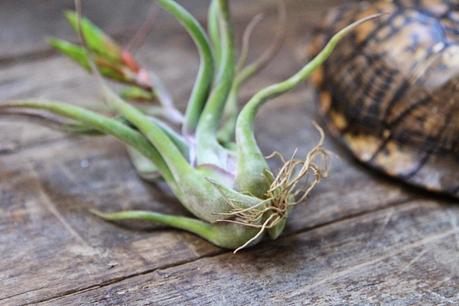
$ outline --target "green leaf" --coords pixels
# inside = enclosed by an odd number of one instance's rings
[[[55,48],[60,52],[78,64],[84,69],[89,72],[90,70],[90,65],[88,60],[88,56],[86,50],[82,47],[77,45],[60,39],[55,38],[51,38],[47,40],[51,46]],[[94,60],[101,74],[105,77],[112,80],[127,84],[132,84],[135,82],[129,74],[124,71],[118,63],[111,63],[108,59],[104,59],[103,57],[96,55]]]
[[[112,61],[122,62],[122,51],[119,45],[106,34],[98,27],[86,18],[82,17],[81,20],[81,30],[88,47],[91,51],[99,55]],[[66,11],[65,16],[75,32],[78,34],[80,33],[80,29],[79,20],[77,13],[73,11]]]
[[[121,96],[122,98],[127,100],[142,101],[149,102],[155,100],[156,97],[154,93],[145,90],[136,86],[131,86],[129,87],[123,88],[121,92]]]
[[[47,40],[49,44],[60,52],[68,57],[77,63],[86,70],[89,71],[90,67],[87,56],[86,52],[83,47],[77,45],[60,39],[55,38],[51,38]]]
[[[221,65],[218,79],[205,106],[199,121],[196,132],[197,146],[197,159],[198,163],[212,163],[224,168],[224,162],[221,158],[222,152],[224,148],[217,142],[217,133],[221,118],[225,107],[225,103],[232,87],[233,81],[235,74],[235,61],[234,38],[233,27],[231,23],[229,8],[229,2],[226,0],[218,0],[219,15],[221,16],[222,44]]]
[[[139,176],[148,181],[153,181],[158,180],[161,176],[156,165],[150,160],[140,153],[135,149],[127,145],[127,150],[131,161],[135,168]]]
[[[201,25],[187,10],[175,1],[171,0],[155,0],[159,5],[177,19],[188,32],[197,46],[200,57],[200,66],[196,80],[189,100],[187,106],[184,130],[188,134],[194,133],[196,127],[209,94],[212,85],[214,74],[214,61],[208,37]]]
[[[346,27],[334,35],[323,49],[314,58],[295,74],[286,80],[282,82],[269,86],[256,93],[244,107],[238,117],[236,128],[236,138],[238,154],[237,175],[236,182],[237,186],[244,192],[252,194],[259,197],[262,197],[269,184],[261,174],[265,172],[269,167],[257,143],[254,133],[254,123],[256,115],[260,108],[267,102],[274,98],[291,90],[303,82],[318,68],[326,61],[341,40],[359,25],[369,20],[379,17],[379,14],[367,17],[356,22]]]
[[[134,148],[141,153],[155,164],[161,174],[172,189],[176,189],[176,183],[169,168],[157,150],[148,141],[142,134],[116,119],[110,118],[86,109],[74,105],[56,102],[40,101],[33,101],[26,100],[22,101],[14,101],[0,105],[0,111],[7,108],[34,109],[43,110],[67,118],[74,120],[84,125],[97,130],[105,134],[111,135],[128,145]]]
[[[104,213],[97,210],[90,210],[93,214],[107,221],[116,221],[141,220],[161,224],[193,233],[220,247],[231,249],[235,249],[246,243],[254,237],[257,233],[259,229],[233,224],[212,224],[193,218],[192,218],[149,211],[123,211],[111,213]]]

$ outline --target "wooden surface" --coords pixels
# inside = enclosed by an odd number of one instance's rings
[[[104,222],[88,213],[88,208],[107,209],[145,209],[181,214],[187,214],[163,186],[154,186],[139,179],[130,164],[122,145],[110,138],[70,137],[17,119],[2,117],[0,125],[0,304],[11,305],[44,303],[52,305],[221,304],[265,304],[386,304],[453,305],[459,302],[459,204],[415,190],[371,172],[355,162],[328,138],[327,147],[337,153],[330,178],[322,183],[307,201],[295,210],[284,235],[276,241],[268,241],[235,255],[212,245],[190,234],[148,225],[133,224],[121,226]],[[0,100],[29,97],[45,97],[97,108],[100,98],[90,78],[73,64],[50,50],[43,41],[51,33],[67,38],[70,33],[60,13],[64,7],[71,7],[71,1],[27,1],[7,0],[0,3]],[[267,105],[257,119],[258,140],[267,154],[276,150],[290,155],[297,146],[303,153],[319,139],[310,122],[317,118],[316,97],[312,86],[304,87]],[[187,35],[163,13],[151,38],[138,55],[144,64],[156,70],[173,89],[176,101],[186,101],[197,67],[196,53]],[[242,91],[246,100],[256,89],[287,77],[304,63],[311,30],[327,7],[340,1],[312,1],[290,0],[288,4],[290,20],[287,42],[277,59]],[[148,10],[148,1],[101,1],[92,2],[86,11],[93,19],[125,42]],[[276,25],[273,1],[232,1],[239,35],[250,17],[263,10],[266,17],[253,42],[252,59],[268,45]],[[182,1],[203,19],[207,1]]]

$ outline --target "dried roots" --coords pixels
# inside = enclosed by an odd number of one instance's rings
[[[231,206],[231,211],[222,215],[227,217],[220,222],[226,222],[233,223],[260,229],[256,235],[235,251],[235,252],[246,247],[261,236],[265,230],[274,227],[287,218],[290,208],[303,202],[308,196],[321,179],[327,177],[330,163],[330,153],[323,148],[323,144],[325,136],[323,130],[314,122],[315,128],[320,132],[320,140],[316,146],[307,154],[304,160],[295,158],[297,151],[295,151],[292,157],[287,161],[279,152],[275,152],[266,158],[279,157],[283,164],[276,177],[270,172],[266,174],[272,182],[266,194],[265,199],[255,206],[243,209],[234,201],[227,199],[228,206]]]

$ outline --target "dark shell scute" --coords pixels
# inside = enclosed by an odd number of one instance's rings
[[[321,110],[331,132],[337,136],[358,159],[392,176],[399,177],[407,182],[431,190],[449,193],[459,198],[459,2],[450,0],[406,1],[377,1],[373,3],[362,2],[353,6],[347,5],[339,9],[339,13],[331,13],[327,20],[325,40],[341,27],[365,16],[380,12],[391,12],[377,20],[363,25],[339,45],[323,68],[321,85],[322,92]]]

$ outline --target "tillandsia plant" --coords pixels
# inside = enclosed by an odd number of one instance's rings
[[[273,173],[258,145],[254,133],[254,122],[259,108],[271,99],[289,91],[305,81],[329,56],[340,40],[354,28],[369,18],[360,21],[345,28],[332,37],[323,50],[298,72],[286,80],[258,91],[237,113],[239,87],[252,75],[261,68],[274,52],[274,48],[251,65],[245,66],[249,35],[256,21],[252,22],[246,33],[238,64],[237,60],[228,0],[212,0],[209,9],[208,34],[194,17],[174,0],[155,0],[157,4],[176,18],[188,32],[196,44],[200,57],[200,68],[184,115],[177,110],[159,79],[140,66],[129,52],[125,51],[93,24],[78,13],[69,12],[65,15],[81,38],[82,46],[56,39],[50,41],[53,46],[95,75],[101,84],[106,102],[117,115],[109,116],[65,103],[33,100],[3,102],[0,106],[1,113],[18,113],[35,110],[43,121],[70,132],[92,135],[112,135],[127,145],[135,166],[143,177],[164,179],[181,204],[197,218],[170,215],[148,211],[126,211],[110,213],[92,212],[106,220],[146,220],[191,232],[220,247],[238,250],[257,243],[265,236],[275,239],[281,234],[294,206],[302,202],[327,173],[328,156],[322,145],[324,136],[320,128],[321,140],[303,159],[283,159],[283,165],[277,174]],[[121,93],[116,93],[108,87],[106,80],[116,81],[125,85]],[[174,128],[177,124],[181,125],[180,129]]]

